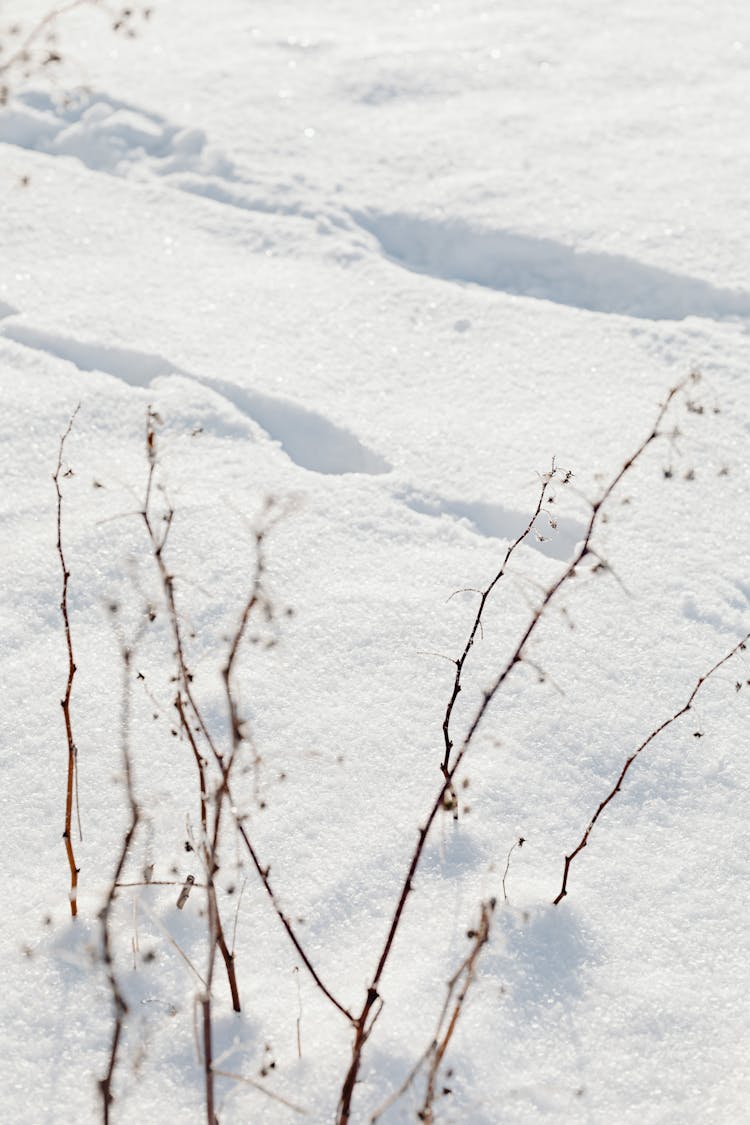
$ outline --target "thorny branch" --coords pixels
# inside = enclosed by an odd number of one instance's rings
[[[73,737],[70,706],[73,683],[76,671],[68,609],[68,588],[70,573],[67,566],[62,543],[62,492],[60,483],[65,442],[70,434],[80,407],[79,403],[70,418],[66,429],[60,439],[56,469],[53,477],[57,498],[57,547],[63,578],[60,606],[64,627],[68,656],[68,671],[65,695],[61,702],[66,734],[68,754],[66,794],[63,838],[70,871],[71,883],[69,897],[72,917],[77,916],[77,890],[79,870],[76,863],[72,840],[72,815],[74,803],[74,795],[77,791],[77,748]],[[64,476],[72,475],[72,470],[68,469]]]
[[[560,891],[552,904],[557,906],[568,893],[567,886],[570,866],[578,854],[587,846],[591,832],[603,811],[620,790],[628,771],[637,758],[653,741],[671,725],[692,709],[693,702],[701,688],[711,677],[739,651],[744,651],[750,639],[750,632],[707,672],[698,679],[686,703],[669,718],[656,727],[649,735],[632,753],[626,760],[614,786],[598,807],[588,824],[578,844],[569,855],[565,856],[563,877]]]
[[[591,513],[584,537],[567,567],[545,590],[537,607],[506,663],[489,688],[485,690],[480,703],[458,749],[445,767],[445,757],[442,764],[443,782],[418,835],[375,972],[368,987],[363,1005],[354,1023],[354,1037],[351,1060],[341,1091],[338,1114],[338,1125],[348,1125],[352,1099],[360,1068],[363,1048],[370,1031],[370,1014],[379,997],[379,985],[401,923],[406,904],[414,888],[414,880],[432,824],[452,791],[454,778],[472,744],[475,735],[491,703],[511,673],[524,659],[526,649],[548,608],[559,592],[576,573],[578,566],[590,552],[592,537],[599,523],[602,510],[619,483],[640,459],[646,450],[662,433],[661,426],[673,400],[696,376],[690,375],[670,389],[650,431],[591,505]]]

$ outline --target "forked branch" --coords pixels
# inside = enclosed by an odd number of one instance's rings
[[[707,672],[699,678],[685,704],[670,717],[657,726],[641,744],[627,758],[613,787],[598,807],[588,824],[579,842],[570,854],[565,857],[561,889],[552,903],[557,906],[568,893],[567,887],[570,867],[577,855],[587,846],[591,832],[604,810],[620,790],[628,771],[641,753],[661,734],[670,726],[689,711],[702,686],[725,664],[738,652],[745,650],[750,637],[750,632]]]
[[[480,593],[480,599],[475,618],[462,653],[455,662],[456,669],[452,691],[448,701],[442,727],[444,743],[444,754],[441,768],[444,775],[448,773],[453,743],[450,728],[451,719],[454,707],[462,688],[462,675],[465,663],[475,642],[477,634],[482,629],[482,619],[486,605],[491,594],[506,572],[509,561],[519,545],[525,541],[531,533],[542,510],[549,487],[558,470],[553,458],[551,470],[542,477],[542,485],[535,510],[524,530],[508,547],[500,567],[498,571],[490,582]]]
[[[338,1125],[348,1125],[352,1099],[360,1068],[363,1048],[369,1033],[369,1023],[373,1007],[379,999],[379,985],[393,948],[394,941],[400,927],[406,904],[414,888],[414,879],[432,826],[440,810],[453,790],[454,779],[492,702],[514,669],[523,661],[526,649],[552,602],[575,574],[579,565],[590,551],[593,535],[599,524],[602,513],[613,492],[649,447],[662,433],[662,424],[673,400],[696,377],[691,375],[671,388],[659,410],[652,428],[591,505],[591,513],[584,536],[567,568],[544,590],[540,601],[506,663],[489,688],[484,693],[457,752],[453,753],[450,739],[446,742],[449,765],[445,765],[445,755],[441,764],[443,781],[418,835],[378,962],[359,1014],[355,1019],[351,1061],[341,1091],[338,1113]],[[478,626],[475,622],[470,638],[475,635]],[[452,705],[449,700],[447,715],[449,720]],[[523,539],[534,524],[531,520]],[[548,482],[543,481],[543,491]]]

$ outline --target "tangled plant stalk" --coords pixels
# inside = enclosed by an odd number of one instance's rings
[[[241,1010],[234,951],[227,944],[217,896],[216,877],[220,867],[221,839],[228,820],[236,826],[274,903],[267,870],[263,872],[233,797],[231,786],[234,770],[246,750],[251,753],[257,800],[259,759],[246,720],[242,717],[234,680],[236,664],[252,619],[257,618],[267,628],[275,628],[275,610],[265,590],[265,539],[287,510],[269,499],[254,530],[254,576],[229,644],[225,661],[221,669],[228,719],[228,746],[223,746],[209,729],[193,687],[194,677],[188,662],[182,619],[176,600],[175,577],[166,563],[166,547],[176,512],[168,501],[160,513],[155,506],[155,493],[167,494],[157,479],[159,469],[158,436],[159,416],[149,409],[147,420],[146,445],[148,468],[146,492],[141,514],[161,583],[174,649],[177,688],[174,703],[180,728],[192,752],[198,773],[201,834],[197,848],[204,867],[208,924],[208,966],[200,1002],[202,1017],[202,1052],[205,1081],[207,1122],[213,1125],[217,1119],[214,1087],[212,998],[217,954],[222,955],[235,1013]],[[307,967],[317,976],[308,959],[302,955]]]
[[[146,444],[148,467],[146,491],[141,514],[161,582],[169,624],[173,636],[177,686],[174,703],[180,726],[193,754],[198,775],[201,836],[199,845],[205,869],[212,951],[219,948],[224,962],[234,1010],[239,1013],[241,1005],[233,956],[227,945],[217,901],[214,877],[219,863],[213,851],[209,826],[209,807],[210,797],[207,785],[207,752],[222,772],[225,768],[223,756],[208,728],[192,691],[193,674],[188,665],[181,621],[175,598],[175,578],[166,565],[165,552],[175,513],[169,504],[163,512],[157,513],[154,508],[155,479],[158,466],[157,434],[158,416],[149,409],[147,420]],[[221,789],[215,814],[214,842],[218,848],[218,832],[226,791]],[[205,749],[199,743],[201,738]]]
[[[238,664],[241,652],[270,630],[273,644],[279,615],[266,590],[266,539],[287,509],[268,501],[252,531],[254,570],[219,666],[227,722],[217,733],[206,720],[194,680],[185,605],[177,593],[178,580],[168,557],[175,512],[168,498],[159,453],[160,419],[154,410],[148,412],[146,430],[147,479],[139,514],[158,577],[174,665],[172,702],[179,732],[195,765],[199,830],[190,840],[202,867],[202,878],[188,877],[177,904],[182,909],[193,886],[206,894],[207,966],[202,973],[186,958],[199,983],[200,1053],[205,1089],[205,1112],[208,1125],[217,1125],[219,1111],[215,1081],[218,1076],[245,1083],[297,1112],[302,1108],[248,1077],[220,1067],[223,1056],[216,1057],[213,1014],[216,967],[223,962],[234,1011],[241,1008],[235,961],[235,940],[227,944],[217,882],[229,840],[239,844],[256,873],[269,902],[310,980],[351,1029],[351,1053],[338,1097],[337,1125],[349,1125],[366,1047],[385,1002],[380,986],[396,947],[428,839],[440,812],[450,811],[458,819],[457,785],[459,774],[494,701],[498,700],[512,672],[525,663],[542,675],[529,652],[530,644],[572,580],[609,567],[598,548],[597,534],[613,494],[655,441],[671,434],[666,421],[673,404],[695,380],[693,375],[671,388],[648,433],[590,505],[589,517],[572,558],[540,593],[506,659],[465,720],[461,734],[455,731],[457,701],[466,684],[471,655],[484,627],[485,612],[519,547],[538,530],[542,517],[555,525],[549,509],[557,486],[565,486],[572,476],[554,464],[541,479],[536,505],[523,532],[506,549],[499,566],[485,587],[475,591],[479,598],[446,695],[439,760],[440,783],[417,830],[415,842],[384,929],[383,941],[359,1005],[348,1004],[329,987],[305,948],[291,911],[283,903],[271,879],[271,866],[261,855],[249,829],[248,816],[233,793],[241,767],[254,770],[256,802],[260,757],[240,701]],[[115,1015],[107,1074],[100,1083],[105,1125],[109,1119],[113,1082],[129,1005],[114,965],[112,911],[119,887],[142,885],[121,879],[142,816],[134,794],[130,752],[130,692],[135,641],[127,646],[119,633],[123,670],[122,749],[130,815],[101,917],[104,958]],[[476,980],[479,956],[490,938],[495,899],[482,903],[478,924],[469,932],[471,947],[448,983],[444,1005],[433,1037],[404,1082],[374,1116],[375,1120],[423,1074],[425,1083],[419,1118],[432,1123],[446,1058],[470,990]],[[70,699],[75,668],[67,603],[69,574],[62,545],[62,488],[64,446],[73,424],[72,417],[60,442],[56,472],[58,552],[63,574],[62,612],[68,646],[69,672],[64,706],[69,764],[66,810],[66,844],[71,870],[71,908],[74,915],[77,875],[70,837],[77,754],[70,721]],[[666,729],[689,711],[701,687],[750,640],[749,634],[697,681],[685,705],[656,727],[627,759],[614,786],[596,810],[576,847],[566,856],[562,884],[555,906],[567,895],[570,866],[587,844],[596,822],[619,791],[635,759]],[[513,852],[525,843],[519,836],[508,852],[502,882],[502,899],[508,900],[506,884]],[[156,614],[147,607],[143,630]],[[688,397],[688,410],[700,413]]]

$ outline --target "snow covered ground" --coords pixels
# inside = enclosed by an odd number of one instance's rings
[[[596,496],[647,436],[670,387],[698,369],[704,378],[673,406],[666,428],[616,490],[594,543],[611,567],[591,574],[590,556],[535,631],[523,662],[492,701],[459,774],[461,816],[437,815],[379,992],[384,1005],[364,1051],[350,1120],[366,1123],[430,1044],[449,980],[467,954],[481,900],[498,898],[491,932],[440,1074],[436,1120],[477,1123],[742,1123],[750,1105],[748,834],[750,657],[742,651],[703,686],[693,708],[640,755],[571,868],[568,897],[555,907],[564,861],[635,747],[685,704],[696,682],[750,630],[748,480],[750,425],[750,208],[750,21],[740,0],[401,3],[157,0],[131,41],[88,5],[58,21],[60,63],[17,81],[0,113],[0,377],[2,572],[3,1120],[26,1123],[98,1120],[114,1012],[101,958],[99,918],[128,820],[121,762],[121,659],[107,606],[116,600],[128,631],[160,587],[139,514],[146,486],[145,412],[159,411],[161,463],[175,515],[168,550],[198,693],[217,738],[226,734],[220,666],[253,572],[253,531],[267,496],[291,509],[266,542],[269,592],[284,616],[275,647],[250,646],[241,663],[240,694],[262,765],[234,787],[250,835],[319,975],[346,1007],[362,1008],[418,834],[441,783],[442,723],[455,669],[484,589],[529,518],[553,456],[572,481],[555,484],[555,529],[543,515],[490,600],[453,720],[458,739],[552,582],[575,554]],[[235,927],[242,1015],[233,1014],[221,965],[214,981],[216,1066],[255,1080],[320,1122],[332,1121],[351,1055],[351,1029],[306,973],[255,873],[232,840],[217,878],[227,929]],[[196,1052],[196,998],[207,958],[203,892],[177,911],[177,886],[121,889],[114,912],[115,958],[130,1005],[114,1081],[113,1122],[205,1121],[204,1074]],[[132,768],[143,818],[126,867],[130,881],[202,876],[184,843],[198,834],[196,766],[174,727],[171,644],[162,607],[134,657]],[[80,766],[79,917],[71,921],[63,833],[67,751],[60,706],[67,674],[53,480],[60,435],[81,402],[65,452],[63,532],[77,673],[70,705]],[[296,1120],[298,1113],[248,1084],[216,1079],[220,1122]],[[38,0],[0,2],[0,40],[15,21],[29,29],[49,5]],[[424,1073],[380,1121],[413,1121],[424,1097]]]

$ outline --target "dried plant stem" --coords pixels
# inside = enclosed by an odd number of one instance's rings
[[[552,468],[543,478],[542,485],[535,510],[526,527],[522,532],[508,547],[499,570],[491,581],[480,593],[480,600],[474,621],[464,648],[459,658],[454,661],[456,669],[452,691],[448,701],[442,726],[444,745],[444,753],[441,769],[445,776],[449,768],[453,741],[450,730],[450,725],[454,707],[462,688],[462,675],[466,661],[475,642],[477,634],[482,629],[482,619],[489,597],[501,579],[506,574],[508,562],[518,547],[531,533],[543,507],[547,492],[557,470],[553,460]]]
[[[259,877],[278,917],[307,971],[319,990],[340,1013],[345,1016],[350,1023],[355,1024],[355,1017],[332,993],[323,982],[297,936],[293,925],[281,906],[269,878],[270,868],[263,866],[244,826],[242,819],[237,818],[238,831]]]
[[[657,726],[649,735],[631,754],[625,762],[615,784],[600,804],[588,824],[579,842],[570,854],[565,856],[561,889],[552,903],[557,906],[568,893],[567,887],[570,867],[577,855],[587,846],[591,832],[603,811],[620,790],[627,773],[638,756],[663,732],[692,708],[692,704],[701,688],[712,676],[738,652],[745,649],[750,639],[750,632],[707,672],[698,679],[686,703],[670,717]]]
[[[208,847],[207,784],[204,757],[198,745],[190,719],[190,713],[195,718],[199,732],[205,740],[210,753],[224,776],[225,768],[223,758],[210,733],[192,692],[192,675],[187,664],[179,615],[175,599],[174,577],[167,568],[164,553],[174,517],[174,510],[169,508],[164,515],[162,531],[158,533],[155,525],[152,501],[158,459],[154,412],[148,411],[146,441],[148,465],[147,487],[141,514],[159,573],[167,607],[167,615],[174,640],[178,677],[178,688],[175,703],[181,726],[193,753],[198,771],[200,794],[200,816],[204,853]],[[212,899],[214,910],[209,904],[209,916],[215,941],[224,960],[234,1011],[242,1011],[233,956],[228,949],[217,904],[213,877],[217,867],[216,856],[203,854],[207,870],[207,891],[210,905]],[[218,820],[214,837],[218,846]]]
[[[489,939],[492,914],[496,905],[495,899],[481,903],[479,924],[469,934],[472,944],[469,952],[447,984],[446,995],[432,1040],[409,1072],[399,1088],[388,1098],[370,1118],[371,1125],[375,1124],[382,1115],[407,1092],[426,1063],[430,1060],[425,1096],[422,1108],[418,1114],[420,1120],[432,1122],[433,1118],[432,1106],[434,1101],[437,1075],[461,1014],[468,991],[476,976],[476,964],[482,949]],[[443,1030],[453,997],[459,987],[460,989],[453,1007],[447,1028]]]
[[[413,882],[433,822],[453,790],[453,780],[467,753],[491,703],[517,665],[523,661],[526,648],[551,604],[561,590],[575,574],[578,566],[589,552],[593,535],[598,526],[602,511],[615,489],[652,443],[662,433],[661,426],[674,398],[692,380],[690,376],[670,389],[650,431],[591,505],[591,513],[584,537],[570,562],[557,579],[544,590],[541,599],[510,656],[490,687],[486,689],[456,753],[449,737],[448,742],[448,766],[444,755],[441,767],[443,782],[418,835],[375,972],[368,987],[362,1008],[353,1021],[354,1033],[351,1061],[342,1086],[337,1119],[339,1125],[347,1125],[350,1117],[352,1097],[360,1069],[363,1048],[370,1032],[370,1017],[379,995],[379,986],[401,923],[406,904],[414,888]],[[543,480],[543,492],[548,481]],[[532,520],[525,534],[531,529]]]
[[[282,1105],[301,1115],[307,1115],[307,1110],[294,1103],[273,1091],[255,1080],[239,1074],[219,1069],[214,1069],[214,1075],[236,1081],[248,1085],[262,1093],[274,1101]]]
[[[226,660],[222,669],[229,721],[230,745],[225,749],[219,746],[205,722],[192,687],[193,677],[188,664],[181,620],[175,593],[175,579],[165,561],[165,550],[175,512],[168,503],[160,516],[154,510],[153,495],[158,486],[156,478],[158,463],[157,434],[158,416],[149,410],[146,435],[148,471],[144,502],[140,514],[143,520],[161,581],[168,620],[174,643],[178,687],[175,702],[179,723],[194,756],[199,779],[201,833],[201,852],[205,866],[208,913],[209,960],[203,991],[199,1000],[202,1016],[202,1049],[206,1099],[206,1114],[209,1125],[214,1125],[216,1113],[214,1081],[212,1017],[212,995],[217,949],[224,959],[235,1011],[240,1010],[233,956],[225,941],[216,894],[215,877],[218,870],[221,829],[227,808],[274,907],[303,963],[318,987],[328,1000],[353,1023],[353,1018],[324,985],[280,906],[269,881],[268,870],[261,865],[232,795],[231,785],[234,766],[244,745],[251,745],[246,724],[240,714],[234,686],[234,668],[252,616],[257,614],[269,625],[273,619],[272,608],[265,594],[263,581],[265,573],[264,538],[284,512],[268,501],[264,522],[255,532],[255,575],[230,642]],[[212,790],[209,786],[209,770],[218,770],[218,782]],[[255,754],[256,775],[259,757]]]
[[[236,807],[231,790],[232,773],[243,746],[250,744],[246,724],[240,714],[234,683],[234,668],[252,616],[257,614],[267,623],[273,622],[273,612],[264,590],[265,561],[264,538],[283,513],[268,501],[263,524],[255,530],[255,575],[230,642],[225,664],[222,669],[229,723],[230,743],[227,749],[220,748],[208,728],[195,697],[183,639],[181,619],[175,596],[175,580],[165,561],[165,549],[175,512],[169,505],[158,523],[152,504],[158,461],[156,430],[157,416],[149,410],[147,426],[148,473],[145,498],[141,514],[161,580],[168,618],[174,642],[178,687],[175,704],[181,728],[191,748],[198,772],[200,793],[201,851],[206,871],[209,951],[205,987],[200,999],[202,1018],[202,1046],[207,1118],[209,1125],[215,1125],[216,1113],[213,1055],[212,1006],[216,953],[220,952],[225,964],[235,1011],[240,1011],[233,952],[227,947],[220,916],[215,881],[219,866],[219,850],[225,810],[229,810],[278,914],[311,975],[328,999],[344,1013],[343,1008],[324,986],[279,907],[268,881],[268,872],[262,868]],[[208,768],[218,769],[218,781],[213,789],[209,789]],[[258,758],[255,754],[256,782]]]
[[[215,1110],[214,1076],[213,1066],[212,1037],[211,992],[211,979],[201,1000],[203,1027],[203,1057],[204,1069],[207,1125],[219,1125]],[[213,955],[212,960],[215,955],[215,944],[212,948]]]
[[[489,939],[492,913],[496,902],[492,900],[481,904],[479,925],[472,934],[472,948],[462,964],[449,982],[445,1004],[440,1018],[432,1052],[424,1101],[419,1116],[420,1120],[430,1123],[434,1121],[433,1105],[435,1096],[435,1088],[439,1070],[461,1015],[468,992],[475,978],[477,962],[482,949]],[[441,1031],[453,997],[458,989],[446,1029]]]
[[[504,873],[502,879],[502,886],[504,901],[508,902],[506,883],[510,869],[511,860],[513,852],[518,848],[522,848],[525,842],[525,838],[522,836],[516,840],[508,851]]]
[[[122,645],[123,676],[122,699],[122,756],[130,818],[123,840],[117,863],[105,902],[100,914],[104,962],[114,1007],[114,1024],[107,1072],[99,1084],[101,1093],[104,1125],[109,1125],[111,1104],[113,1100],[112,1085],[124,1023],[129,1010],[115,969],[111,928],[111,913],[117,893],[117,889],[140,819],[140,811],[135,797],[130,750],[131,671],[132,649],[128,646]]]
[[[65,694],[61,702],[66,734],[68,754],[66,791],[63,838],[70,871],[70,887],[69,898],[72,917],[77,916],[77,892],[79,869],[76,862],[72,840],[72,813],[74,805],[74,796],[77,792],[77,748],[73,736],[70,706],[73,684],[76,671],[68,608],[68,589],[70,574],[67,566],[62,543],[62,502],[61,477],[65,442],[70,434],[80,407],[78,403],[68,422],[67,427],[60,439],[56,469],[53,475],[57,498],[57,549],[62,572],[62,590],[60,606],[64,627],[68,657],[68,670]]]
[[[15,52],[6,59],[0,66],[0,78],[15,66],[28,60],[28,52],[34,44],[45,31],[61,17],[83,6],[98,5],[101,0],[70,0],[70,2],[46,13],[34,26],[21,43]]]

